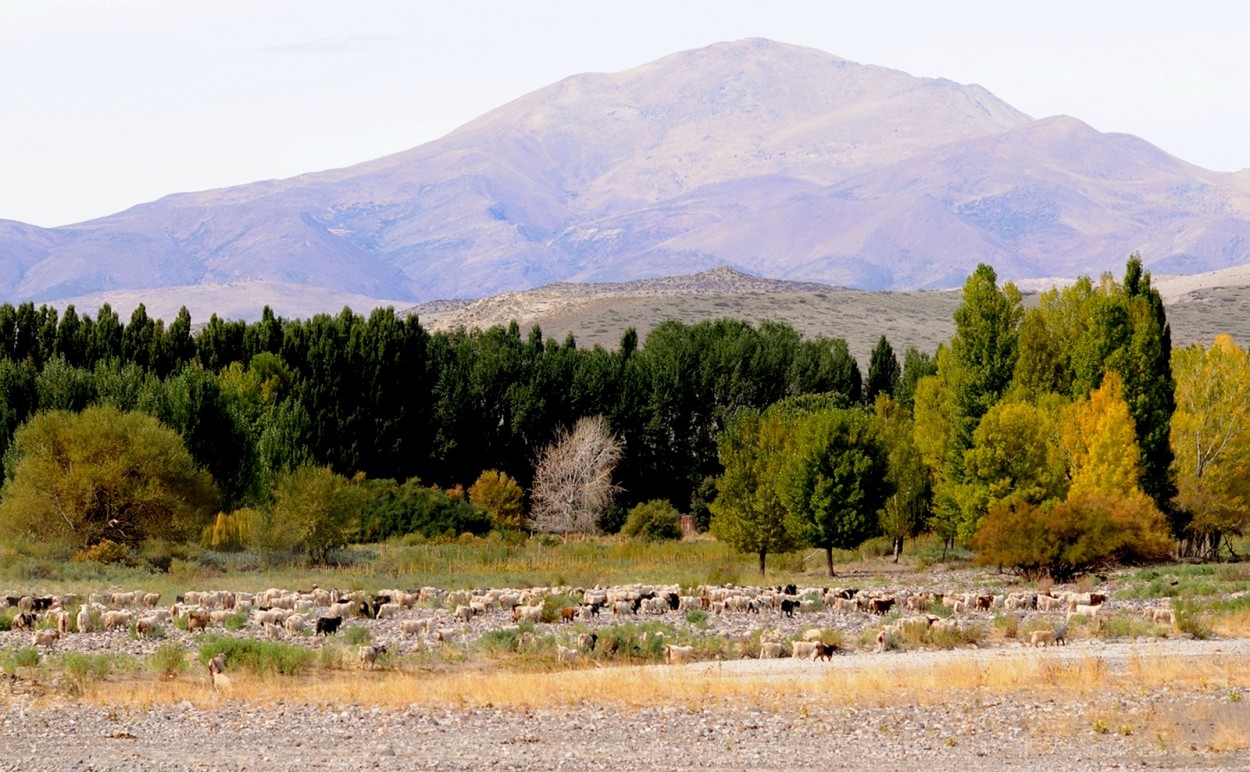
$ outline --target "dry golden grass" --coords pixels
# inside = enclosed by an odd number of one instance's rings
[[[1211,616],[1211,627],[1216,634],[1222,637],[1250,637],[1250,609],[1239,609],[1230,611],[1216,613]]]
[[[93,703],[137,707],[186,701],[199,705],[213,704],[225,698],[252,703],[357,704],[396,707],[416,704],[434,706],[535,708],[569,706],[589,703],[631,707],[658,705],[701,705],[723,700],[766,706],[779,704],[894,706],[937,704],[965,697],[1022,693],[1035,697],[1074,698],[1123,690],[1243,688],[1250,685],[1250,662],[1231,657],[1179,658],[1134,655],[1122,672],[1115,672],[1099,657],[1064,658],[1015,656],[987,661],[954,657],[950,662],[913,664],[903,662],[771,672],[742,671],[713,662],[689,667],[624,667],[518,673],[499,670],[439,673],[397,670],[369,672],[333,671],[289,678],[234,674],[229,694],[215,694],[201,676],[164,680],[148,677],[88,684],[80,699]]]

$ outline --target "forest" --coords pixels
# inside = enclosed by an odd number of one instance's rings
[[[14,545],[52,545],[79,559],[118,560],[154,540],[299,553],[323,563],[337,546],[414,534],[430,537],[504,529],[617,533],[672,534],[676,513],[691,514],[699,528],[758,558],[807,546],[831,553],[884,534],[901,550],[905,540],[925,530],[978,551],[983,561],[1031,574],[1070,575],[1110,561],[1148,561],[1176,553],[1211,558],[1230,553],[1245,526],[1247,356],[1228,337],[1173,353],[1163,303],[1134,255],[1122,280],[1085,278],[1045,294],[1027,313],[1013,284],[998,285],[993,269],[982,265],[967,280],[953,338],[934,352],[895,352],[883,335],[863,374],[842,339],[803,338],[788,325],[722,319],[696,324],[662,323],[641,342],[630,328],[614,350],[545,339],[537,326],[523,334],[518,326],[431,333],[390,309],[287,321],[266,309],[257,323],[210,319],[196,330],[185,308],[168,326],[138,307],[125,323],[106,305],[93,317],[31,304],[0,306],[0,449],[3,453],[0,538]],[[593,466],[570,445],[579,436],[611,462],[595,481],[558,484],[600,487],[571,517],[549,518],[551,468],[560,446],[574,468]],[[593,418],[596,433],[578,433]]]

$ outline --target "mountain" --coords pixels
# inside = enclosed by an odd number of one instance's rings
[[[622,73],[576,75],[501,106],[432,143],[352,167],[212,191],[172,195],[102,219],[51,230],[0,220],[0,299],[92,303],[124,290],[128,298],[184,296],[222,302],[243,285],[278,308],[293,294],[336,312],[338,299],[383,298],[398,304],[441,298],[474,298],[561,281],[618,281],[696,273],[722,264],[763,276],[877,289],[956,287],[977,262],[991,262],[1003,278],[1025,279],[1122,269],[1126,254],[1137,249],[1155,272],[1195,272],[1237,266],[1250,256],[1250,173],[1222,174],[1194,167],[1132,136],[1100,133],[1071,117],[1032,120],[982,88],[855,63],[815,50],[756,39],[678,53]]]

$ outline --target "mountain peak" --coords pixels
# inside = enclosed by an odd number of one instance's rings
[[[1073,117],[1055,116],[1035,121],[981,87],[854,62],[814,49],[752,37],[679,52],[623,72],[574,75],[505,104],[432,143],[351,167],[202,193],[175,195],[88,223],[58,229],[0,226],[0,290],[9,300],[52,300],[105,291],[252,281],[263,287],[310,287],[399,300],[478,297],[565,281],[622,282],[714,270],[707,281],[745,281],[722,265],[764,276],[879,289],[956,286],[978,261],[994,263],[1004,278],[1065,275],[1121,267],[1125,254],[1140,249],[1150,266],[1210,270],[1250,259],[1250,182],[1192,167],[1135,138],[1101,134]]]

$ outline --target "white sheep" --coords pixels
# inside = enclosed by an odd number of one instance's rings
[[[374,668],[380,654],[386,653],[387,649],[385,646],[377,645],[365,645],[360,648],[359,652],[359,656],[362,667],[370,669]]]
[[[775,659],[782,657],[783,648],[781,642],[761,642],[759,659]]]
[[[575,661],[579,655],[579,650],[572,648],[568,648],[557,643],[556,652],[558,661],[565,663]]]
[[[685,664],[691,660],[693,653],[693,647],[673,644],[664,646],[665,655],[667,664],[671,665],[676,664]]]
[[[791,643],[792,651],[792,657],[796,658],[810,658],[814,657],[816,650],[816,644],[812,641],[794,641]]]

